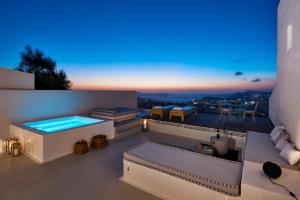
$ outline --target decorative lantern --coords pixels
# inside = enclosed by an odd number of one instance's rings
[[[20,142],[16,142],[11,145],[11,149],[10,152],[11,150],[11,155],[14,157],[21,155],[22,148],[21,147],[21,143]]]
[[[146,118],[144,119],[143,120],[142,128],[143,132],[147,132],[149,129],[148,119]]]
[[[9,155],[10,154],[12,153],[11,149],[13,148],[11,148],[13,144],[18,142],[18,138],[13,137],[11,138],[7,138],[6,141],[6,151]]]

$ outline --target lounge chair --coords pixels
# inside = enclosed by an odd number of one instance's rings
[[[135,186],[165,199],[212,199],[228,199],[227,196],[235,197],[240,195],[240,186],[242,170],[242,163],[240,162],[229,161],[214,157],[188,151],[177,148],[155,143],[148,142],[141,145],[124,153],[123,174],[122,180]]]
[[[114,121],[114,122],[118,122],[135,118],[139,113],[140,112],[136,109],[127,108],[121,107],[111,108],[107,108],[95,107],[90,111],[90,115],[93,117],[110,119]]]
[[[181,117],[181,121],[184,121],[186,116],[187,116],[192,113],[197,113],[197,108],[194,106],[185,106],[183,107],[174,107],[171,111],[170,109],[169,116],[169,120],[172,120],[173,117]]]
[[[160,120],[161,118],[162,120],[164,115],[168,115],[169,111],[176,106],[171,105],[167,105],[165,106],[154,106],[150,111],[150,116],[152,119],[153,115],[158,115],[160,116]]]

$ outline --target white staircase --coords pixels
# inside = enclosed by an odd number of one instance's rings
[[[142,120],[140,119],[135,119],[137,118],[129,120],[128,120],[121,122],[115,123],[115,135],[116,139],[120,139],[134,134],[138,133],[142,131]]]
[[[5,146],[6,144],[5,145],[6,139],[7,137],[8,139],[8,133],[7,135],[3,134],[0,134],[0,153],[6,152],[5,151]]]

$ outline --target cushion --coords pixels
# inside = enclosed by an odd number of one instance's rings
[[[196,107],[194,106],[184,106],[183,109],[184,111],[188,111],[196,109]]]
[[[240,162],[229,161],[185,150],[155,143],[148,142],[139,146],[124,153],[124,159],[141,165],[147,167],[166,173],[203,186],[229,195],[236,196],[240,195],[240,187],[242,168],[242,163]]]
[[[278,132],[278,130],[282,129],[283,131],[284,127],[283,125],[276,125],[273,129],[270,134],[270,137],[273,137],[276,132]]]
[[[287,160],[290,165],[295,165],[300,159],[300,151],[298,151],[295,149],[290,145],[286,145],[282,151],[280,152],[280,156],[281,156],[286,160]]]
[[[277,141],[278,140],[283,136],[284,132],[285,133],[283,129],[278,129],[273,135],[272,137],[271,135],[271,139],[275,144]]]
[[[154,106],[153,109],[161,109],[163,107],[161,106]]]
[[[290,138],[290,137],[287,132],[283,131],[284,132],[281,132],[274,142],[275,142],[275,145],[279,140],[283,139],[284,140],[289,140]]]
[[[290,144],[286,139],[282,138],[276,143],[275,148],[281,151],[283,150],[285,146]]]
[[[181,107],[174,107],[172,110],[178,111],[182,111],[184,109]]]
[[[295,166],[291,166],[284,158],[279,155],[280,151],[277,150],[274,145],[269,136],[269,134],[254,132],[248,131],[247,134],[246,142],[244,152],[244,160],[263,164],[264,162],[269,161],[273,162],[279,165],[280,167],[295,170],[300,170]]]

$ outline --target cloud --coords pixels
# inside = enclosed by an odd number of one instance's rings
[[[238,71],[236,73],[235,71],[235,76],[241,76],[245,73]]]
[[[246,63],[249,61],[245,58],[236,58],[238,59],[234,59],[233,62],[233,63],[242,64]]]
[[[254,79],[249,82],[251,82],[256,83],[261,81],[261,79],[257,78],[258,79]]]

